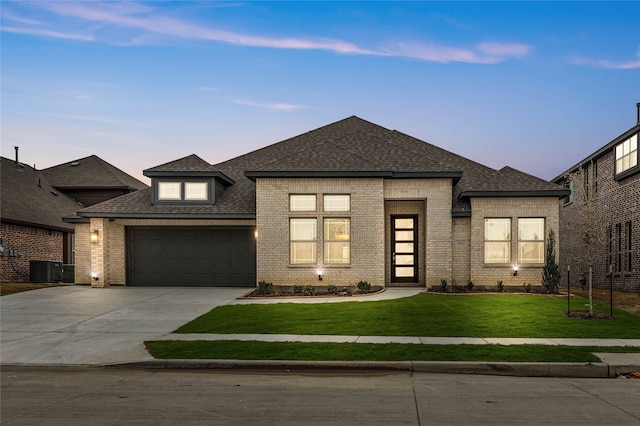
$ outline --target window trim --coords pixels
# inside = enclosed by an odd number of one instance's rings
[[[640,164],[638,156],[638,146],[640,137],[640,133],[636,133],[631,135],[627,138],[614,146],[613,149],[614,175],[614,180],[619,180],[627,177],[640,171]],[[635,151],[635,158],[636,164],[627,168],[623,170],[618,170],[618,160],[622,159],[627,156],[631,156]],[[631,143],[631,140],[635,138],[635,144],[636,146],[634,150],[630,150],[628,154],[621,156],[623,157],[618,158],[618,148],[622,146],[627,142]]]
[[[317,212],[318,208],[317,203],[318,199],[317,194],[313,193],[290,193],[289,196],[289,212],[295,213],[306,212]],[[313,197],[314,201],[313,203],[314,207],[312,210],[299,208],[293,209],[293,201],[294,197]]]
[[[351,194],[343,194],[335,193],[337,194],[329,193],[322,193],[323,209],[324,212],[341,213],[347,213],[351,211]],[[347,197],[348,206],[346,210],[338,209],[327,209],[327,197]]]
[[[215,196],[214,191],[215,185],[211,179],[193,178],[192,179],[186,178],[159,178],[152,181],[153,191],[153,204],[170,205],[209,205],[215,203]],[[206,184],[206,198],[196,199],[186,198],[186,184],[197,183]],[[179,185],[179,198],[160,198],[160,187],[164,184],[175,184]]]
[[[290,217],[289,220],[289,265],[301,266],[299,265],[306,266],[317,265],[318,261],[318,252],[317,248],[318,236],[318,226],[317,228],[318,218],[316,217]],[[314,234],[313,238],[309,240],[303,239],[293,239],[293,222],[301,220],[312,220],[314,224]],[[310,262],[294,262],[294,252],[293,248],[295,243],[312,243],[313,251],[313,255],[314,259]]]

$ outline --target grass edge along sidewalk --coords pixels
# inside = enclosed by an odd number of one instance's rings
[[[640,338],[640,317],[618,310],[614,312],[616,320],[579,320],[568,318],[564,315],[566,300],[555,297],[533,296],[476,295],[463,298],[424,294],[408,298],[389,301],[310,305],[285,303],[269,305],[230,305],[217,308],[178,329],[177,332],[273,334],[283,333],[322,334],[413,335],[496,337]],[[315,361],[332,360],[355,361],[484,361],[507,362],[599,362],[593,352],[640,353],[639,347],[594,347],[527,345],[429,345],[397,344],[274,342],[240,341],[168,341],[145,342],[151,354],[158,359],[211,359],[298,360]],[[583,309],[586,299],[574,298],[572,309]],[[576,324],[568,334],[563,324]],[[605,310],[606,306],[596,305],[596,309]]]

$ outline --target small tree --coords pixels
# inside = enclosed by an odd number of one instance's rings
[[[552,228],[549,232],[546,249],[545,264],[542,271],[542,284],[550,293],[558,293],[559,286],[561,275],[559,266],[556,260],[555,239],[555,234]]]

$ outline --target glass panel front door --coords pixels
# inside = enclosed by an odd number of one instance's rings
[[[392,282],[418,282],[418,217],[414,215],[391,215],[391,278]]]

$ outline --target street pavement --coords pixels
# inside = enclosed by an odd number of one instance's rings
[[[440,344],[532,344],[610,346],[640,346],[640,339],[510,339],[498,338],[383,336],[347,336],[176,334],[173,330],[218,306],[229,304],[264,303],[333,303],[384,300],[411,296],[423,291],[415,288],[403,289],[392,288],[376,294],[339,298],[241,298],[252,289],[242,288],[116,287],[97,289],[81,286],[60,286],[0,297],[0,364],[5,365],[32,365],[59,366],[135,364],[159,367],[176,366],[176,362],[156,362],[149,354],[142,343],[146,340],[245,340],[323,342]],[[492,364],[482,363],[391,363],[386,367],[423,371],[493,373],[520,375],[558,375],[584,377],[608,377],[627,372],[640,370],[640,354],[600,354],[602,363],[582,365],[542,365],[515,363]],[[184,361],[183,366],[201,368],[207,364],[200,361]],[[274,364],[267,362],[255,362],[254,366],[270,367]],[[371,363],[348,363],[352,367],[365,367]],[[328,363],[327,368],[334,368],[345,364]],[[247,367],[247,362],[237,361],[237,365]]]
[[[231,372],[215,370],[134,370],[111,368],[79,368],[3,367],[1,374],[2,425],[45,425],[49,426],[88,425],[297,425],[547,425],[640,425],[640,379],[543,378],[437,374],[396,371],[300,371],[252,371]]]

